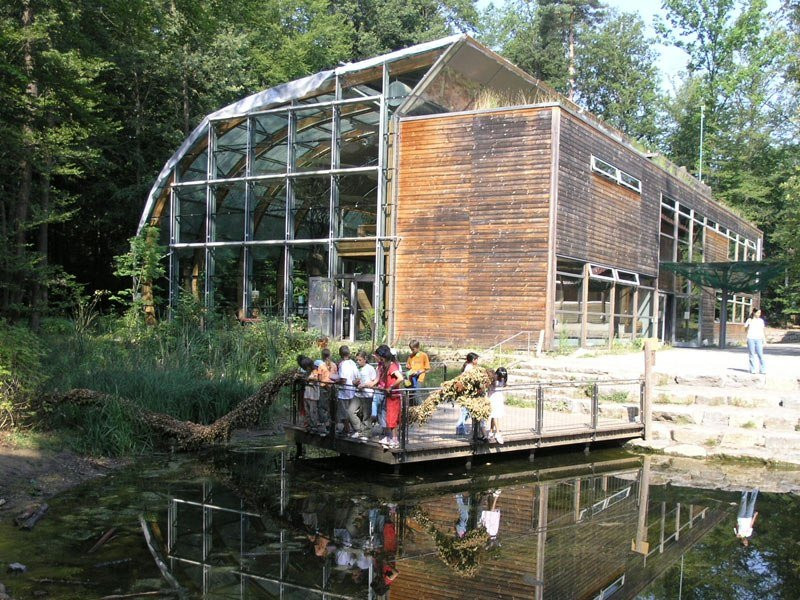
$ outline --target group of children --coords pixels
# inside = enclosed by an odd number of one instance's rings
[[[322,348],[321,358],[315,361],[304,355],[299,356],[297,361],[305,381],[300,411],[304,425],[308,430],[325,436],[332,421],[340,424],[340,433],[356,440],[366,441],[371,435],[375,425],[380,425],[384,434],[379,443],[391,448],[399,447],[398,428],[400,421],[402,404],[400,388],[404,385],[418,389],[424,381],[425,375],[430,369],[430,362],[427,354],[421,351],[419,342],[415,340],[409,344],[411,353],[407,362],[408,373],[406,378],[393,351],[386,345],[378,345],[373,354],[377,364],[377,369],[369,363],[367,353],[362,350],[357,353],[355,363],[350,357],[350,350],[346,345],[339,348],[340,360],[338,364],[332,360],[329,348]],[[336,392],[335,415],[328,415],[334,388]]]
[[[336,431],[355,440],[365,441],[372,437],[376,425],[380,426],[383,436],[378,442],[389,448],[399,447],[398,430],[401,416],[402,400],[400,389],[403,385],[420,390],[430,367],[429,355],[420,350],[420,341],[412,340],[409,345],[410,353],[406,363],[407,372],[404,376],[395,352],[386,345],[379,345],[373,353],[377,367],[370,365],[368,354],[362,350],[357,353],[355,363],[351,358],[349,346],[342,346],[339,350],[340,360],[338,364],[332,360],[330,350],[326,347],[321,350],[320,359],[315,360],[301,354],[297,359],[304,381],[302,402],[298,403],[304,426],[308,431],[327,436],[331,423],[338,423]],[[500,431],[500,422],[504,415],[505,395],[508,374],[504,366],[495,370],[495,379],[490,391],[491,415],[488,423],[479,423],[478,439],[502,444],[504,440]],[[466,435],[467,411],[462,407],[455,435]],[[479,357],[471,351],[462,367],[462,374],[477,366]],[[334,390],[337,395],[333,415],[329,414]],[[411,394],[412,403],[420,400],[416,394]]]

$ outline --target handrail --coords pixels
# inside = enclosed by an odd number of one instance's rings
[[[530,347],[531,331],[523,330],[513,335],[490,347],[489,347],[487,351],[491,351],[503,345],[503,344],[512,340],[523,334],[527,334],[527,352],[530,353]]]

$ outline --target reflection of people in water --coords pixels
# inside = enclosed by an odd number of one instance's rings
[[[495,542],[499,531],[500,519],[501,514],[497,507],[497,502],[501,492],[499,489],[492,492],[489,500],[488,509],[481,511],[480,522],[486,530],[490,537],[491,542]]]
[[[383,525],[383,547],[381,552],[378,552],[375,558],[375,575],[371,584],[372,589],[377,596],[382,596],[388,592],[390,586],[399,574],[394,562],[397,549],[396,522],[397,518],[396,507],[394,504],[389,504],[389,514]]]
[[[758,489],[752,489],[754,490],[742,492],[739,509],[737,517],[737,525],[734,529],[737,538],[739,538],[744,546],[749,546],[749,539],[753,532],[753,527],[758,514],[755,510],[755,505],[758,493]]]

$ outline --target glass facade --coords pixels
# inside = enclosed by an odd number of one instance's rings
[[[537,83],[463,34],[456,35],[297,80],[253,95],[207,116],[164,167],[151,192],[139,226],[158,225],[162,241],[169,246],[170,307],[175,307],[183,294],[190,294],[210,308],[248,320],[264,315],[306,320],[313,312],[326,327],[325,334],[358,339],[367,331],[376,331],[383,314],[388,282],[386,275],[392,242],[390,178],[394,130],[390,123],[395,114],[426,114],[469,109],[487,86],[509,97],[536,88]],[[449,93],[439,93],[450,80],[462,82]]]
[[[707,262],[707,231],[727,237],[727,261],[754,261],[759,259],[757,242],[723,227],[691,208],[663,195],[661,205],[660,252],[660,262]],[[668,312],[662,316],[669,323],[674,323],[674,327],[663,329],[661,334],[665,342],[680,345],[698,345],[702,344],[700,324],[704,317],[703,313],[702,288],[686,279],[669,271],[661,270],[658,282],[658,289],[665,293],[665,306],[660,309]],[[728,301],[728,322],[743,322],[744,309],[753,305],[752,295],[736,295]],[[714,318],[718,323],[720,315],[720,300],[718,296],[714,307],[713,297],[706,310],[714,309]]]

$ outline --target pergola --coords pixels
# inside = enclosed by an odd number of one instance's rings
[[[719,347],[724,348],[726,344],[727,304],[729,296],[736,293],[751,293],[763,291],[770,280],[784,271],[784,264],[771,261],[748,261],[746,262],[664,262],[660,263],[660,268],[676,273],[697,284],[702,286],[720,290],[721,294]]]

